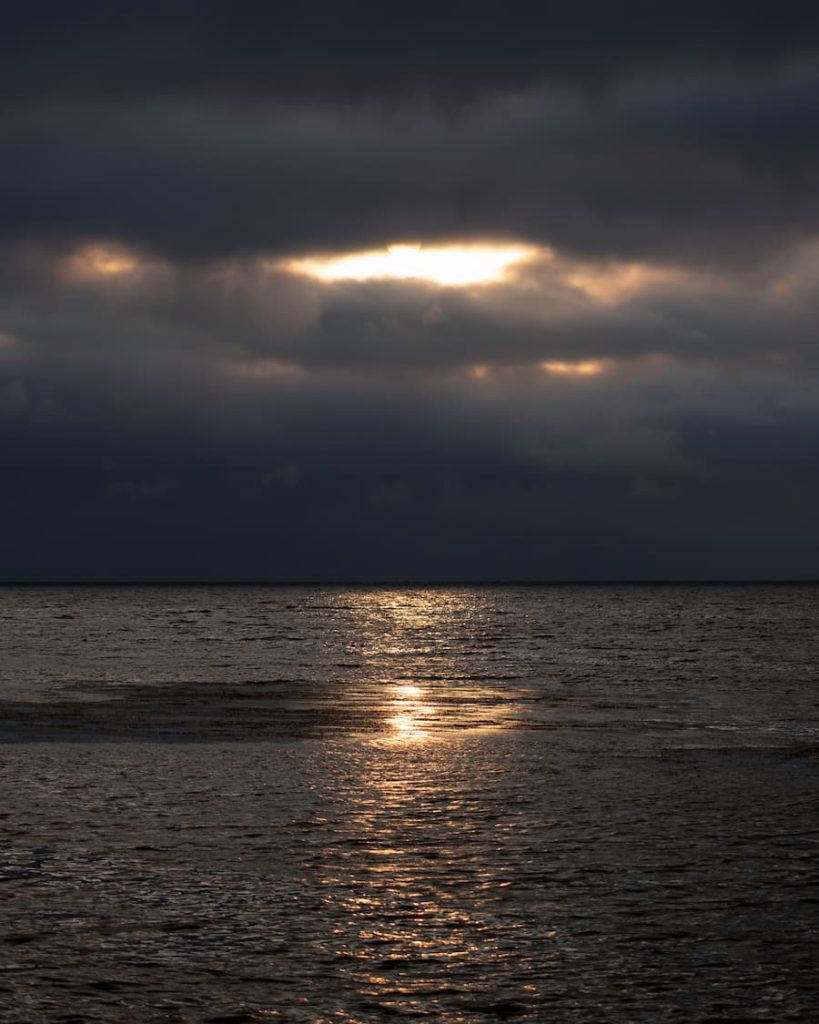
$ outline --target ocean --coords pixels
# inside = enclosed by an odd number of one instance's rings
[[[811,585],[692,585],[0,587],[0,1020],[5,1024],[172,1024],[267,1021],[339,1024],[411,1020],[447,1023],[819,1021],[819,587]]]

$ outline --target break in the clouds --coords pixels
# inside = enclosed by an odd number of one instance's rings
[[[307,15],[243,5],[37,5],[10,15],[2,65],[0,232],[0,416],[4,578],[586,578],[688,576],[816,576],[819,570],[814,524],[819,498],[819,372],[815,336],[819,258],[817,114],[819,51],[815,10],[807,5],[690,5],[661,13],[645,4],[589,4],[498,12],[476,5],[417,6],[395,18],[370,5],[313,7]]]

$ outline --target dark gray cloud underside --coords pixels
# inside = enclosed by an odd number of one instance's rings
[[[489,405],[448,392],[394,385],[381,391],[272,387],[249,402],[246,394],[223,389],[216,406],[190,399],[196,414],[147,387],[123,407],[84,374],[62,380],[61,409],[49,404],[47,391],[29,386],[23,403],[4,411],[19,443],[2,451],[3,576],[130,578],[514,578],[815,575],[819,567],[813,515],[819,494],[814,468],[819,451],[815,406],[773,416],[713,408],[709,413],[669,412],[639,402],[604,408],[591,397],[556,410],[532,400],[526,408]]]
[[[819,273],[819,9],[813,3],[713,3],[433,4],[65,3],[37,1],[4,9],[0,50],[0,579],[508,579],[819,576],[819,384],[815,330]],[[443,289],[418,282],[321,285],[273,267],[272,258],[414,240],[489,238],[531,242],[555,250],[494,289]],[[123,266],[107,275],[82,257],[87,245],[107,246]]]
[[[109,237],[191,259],[258,250],[281,252],[384,244],[397,238],[516,237],[583,253],[704,262],[757,259],[810,234],[817,228],[819,65],[809,62],[758,77],[672,75],[646,81],[628,81],[598,97],[537,92],[510,99],[488,100],[451,119],[413,108],[391,116],[372,111],[342,112],[301,106],[242,110],[187,101],[43,102],[0,112],[0,131],[6,147],[0,196],[0,237],[7,239]]]
[[[0,86],[6,96],[192,94],[330,101],[350,99],[403,100],[415,96],[462,101],[493,91],[545,82],[598,87],[617,77],[667,64],[695,66],[716,61],[748,66],[773,62],[812,51],[819,36],[819,16],[813,3],[750,3],[746,0],[660,5],[644,0],[561,3],[419,2],[389,7],[371,0],[341,4],[324,0],[307,5],[170,0],[162,4],[80,2],[66,5],[58,0],[37,0],[5,11]]]

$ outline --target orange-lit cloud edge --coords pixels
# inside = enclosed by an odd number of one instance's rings
[[[69,285],[98,284],[108,282],[132,280],[142,276],[149,270],[164,269],[164,264],[120,243],[99,241],[84,244],[77,247],[59,262],[57,269],[57,278]]]
[[[568,260],[549,248],[505,242],[451,243],[440,245],[401,243],[378,249],[328,256],[271,259],[265,255],[214,261],[201,269],[214,289],[234,287],[244,279],[252,280],[255,287],[268,276],[271,281],[284,274],[311,280],[318,289],[338,283],[362,283],[370,281],[417,284],[446,289],[468,288],[511,289],[513,302],[521,289],[527,294],[525,315],[529,314],[542,286],[556,284],[577,294],[590,305],[616,305],[643,289],[675,281],[675,271],[636,263],[594,263]],[[116,288],[173,276],[173,264],[119,243],[96,241],[81,245],[64,257],[57,267],[57,277],[68,286]],[[462,363],[443,371],[443,376],[486,382],[508,381],[525,376],[590,382],[626,364],[651,363],[645,360],[579,356],[572,358],[565,354],[526,363]],[[224,374],[249,385],[298,378],[311,371],[296,359],[284,359],[273,356],[232,356],[221,364]],[[556,313],[547,303],[546,315]]]
[[[310,280],[318,287],[344,283],[352,285],[373,282],[418,284],[445,289],[484,287],[521,286],[531,293],[546,285],[556,285],[596,305],[616,305],[652,288],[707,287],[708,281],[686,269],[622,260],[581,260],[562,255],[550,247],[504,241],[454,242],[443,244],[397,243],[374,249],[344,253],[273,258],[263,255],[214,260],[206,270],[214,284],[234,282],[243,272],[275,276],[286,274]],[[173,265],[119,243],[97,241],[80,245],[59,262],[56,276],[68,285],[99,285],[138,281],[149,275],[172,273]]]
[[[579,259],[547,247],[509,241],[451,242],[444,244],[401,242],[380,248],[347,253],[274,257],[261,253],[216,259],[191,269],[118,242],[95,240],[79,245],[56,262],[55,275],[64,285],[132,295],[159,282],[173,289],[184,275],[197,275],[216,293],[251,285],[257,296],[285,278],[300,279],[320,297],[323,288],[343,285],[350,287],[372,282],[466,292],[467,300],[497,314],[535,322],[568,321],[587,310],[613,309],[656,293],[699,294],[748,288],[748,282],[676,266],[656,265],[640,261]],[[675,360],[659,353],[647,357],[607,356],[565,352],[534,359],[524,367],[514,361],[478,363],[466,359],[441,372],[488,383],[525,372],[536,377],[590,383],[623,367],[653,371]],[[791,259],[754,285],[755,292],[776,303],[792,300],[815,276],[819,245],[796,250]],[[249,383],[296,377],[312,371],[293,352],[289,360],[270,356],[234,356],[222,363],[226,375]],[[0,335],[0,347],[7,348],[17,340],[10,334]]]

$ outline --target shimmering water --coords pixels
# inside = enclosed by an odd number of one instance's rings
[[[374,1021],[819,1021],[819,795],[819,684],[817,678],[819,587],[239,588],[0,588],[0,783],[0,1022],[61,1022]]]

